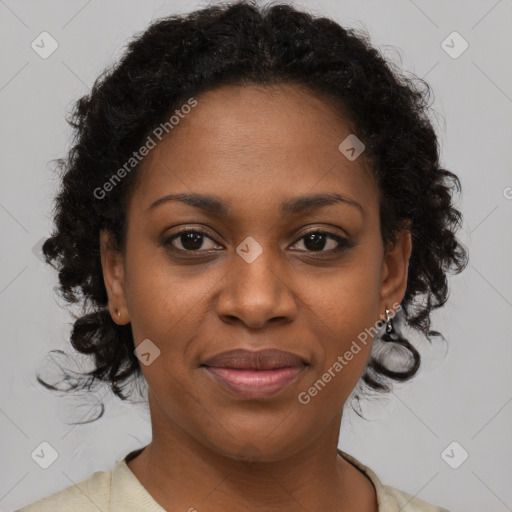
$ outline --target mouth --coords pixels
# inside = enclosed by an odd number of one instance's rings
[[[229,368],[208,367],[204,368],[222,385],[229,390],[241,397],[247,399],[260,399],[274,396],[285,388],[299,376],[306,367],[293,367],[270,370],[240,370]]]
[[[308,365],[306,361],[294,354],[274,349],[268,349],[256,352],[244,350],[235,350],[214,356],[201,365],[213,379],[227,390],[241,398],[248,399],[262,399],[274,396],[286,388],[299,377]]]

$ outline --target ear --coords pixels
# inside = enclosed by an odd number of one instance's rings
[[[387,251],[384,256],[381,278],[380,301],[380,311],[384,311],[385,308],[390,309],[396,309],[395,304],[400,304],[405,294],[408,278],[408,267],[412,249],[412,243],[410,230],[408,226],[397,233],[395,242],[387,247]]]
[[[101,230],[100,235],[100,246],[101,262],[104,282],[108,297],[108,302],[110,313],[114,322],[120,325],[124,325],[130,322],[126,301],[124,274],[124,265],[121,253],[116,249],[112,233],[107,230]]]

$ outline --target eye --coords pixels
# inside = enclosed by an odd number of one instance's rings
[[[336,252],[348,248],[353,247],[353,244],[346,239],[338,235],[323,231],[317,230],[315,231],[311,231],[302,236],[297,243],[304,239],[304,245],[306,248],[306,252]],[[329,246],[327,250],[324,250],[326,246]]]
[[[182,230],[169,238],[165,241],[165,245],[169,245],[178,251],[187,252],[203,252],[198,250],[203,248],[204,239],[207,239],[213,242],[215,242],[208,234],[200,230]],[[177,247],[174,243],[175,241],[182,247]],[[207,248],[206,251],[214,249],[215,248]]]
[[[195,230],[187,229],[176,233],[167,239],[163,244],[178,252],[200,253],[215,250],[215,240],[207,233],[201,230]],[[314,252],[333,253],[355,246],[350,241],[338,235],[320,230],[311,231],[302,236],[294,245],[298,244],[302,240],[304,240],[305,251],[300,250],[297,252]],[[213,243],[213,247],[204,247],[205,239]]]

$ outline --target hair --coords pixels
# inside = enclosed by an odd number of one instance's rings
[[[452,202],[453,191],[461,192],[459,177],[440,166],[438,141],[430,117],[431,86],[411,73],[408,77],[371,45],[367,32],[344,28],[331,19],[303,12],[288,4],[259,5],[251,0],[212,5],[182,16],[173,15],[154,21],[145,31],[134,36],[117,64],[106,68],[96,80],[90,93],[77,100],[66,121],[73,127],[73,142],[65,159],[56,159],[62,185],[55,200],[53,232],[41,248],[47,262],[58,271],[58,293],[71,305],[81,305],[82,313],[76,316],[69,340],[75,350],[94,360],[94,369],[73,380],[65,371],[66,393],[107,383],[118,398],[128,400],[123,391],[129,382],[141,378],[141,368],[135,353],[131,325],[118,326],[110,316],[100,257],[99,234],[104,228],[113,234],[116,250],[125,251],[127,205],[138,175],[139,163],[109,191],[107,200],[97,197],[97,191],[128,161],[156,126],[192,97],[224,85],[297,85],[326,100],[342,118],[347,119],[366,148],[364,154],[380,190],[380,226],[384,247],[393,242],[399,229],[410,225],[412,244],[406,291],[395,319],[395,335],[384,334],[375,341],[388,340],[372,353],[361,380],[367,391],[389,392],[393,382],[410,380],[420,368],[421,356],[402,331],[407,326],[431,342],[431,336],[443,336],[430,328],[430,313],[448,300],[447,273],[460,273],[468,263],[467,251],[455,236],[463,218]],[[403,357],[400,365],[393,364],[391,346],[398,347]],[[41,379],[38,374],[37,380],[48,389],[62,389]]]

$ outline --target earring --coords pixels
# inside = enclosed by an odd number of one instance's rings
[[[119,317],[121,316],[120,312],[119,312],[118,308],[115,308],[116,315]]]
[[[390,310],[386,308],[385,310],[386,316],[386,333],[390,334],[394,333],[394,328],[392,322],[392,318],[390,315],[391,310]]]

